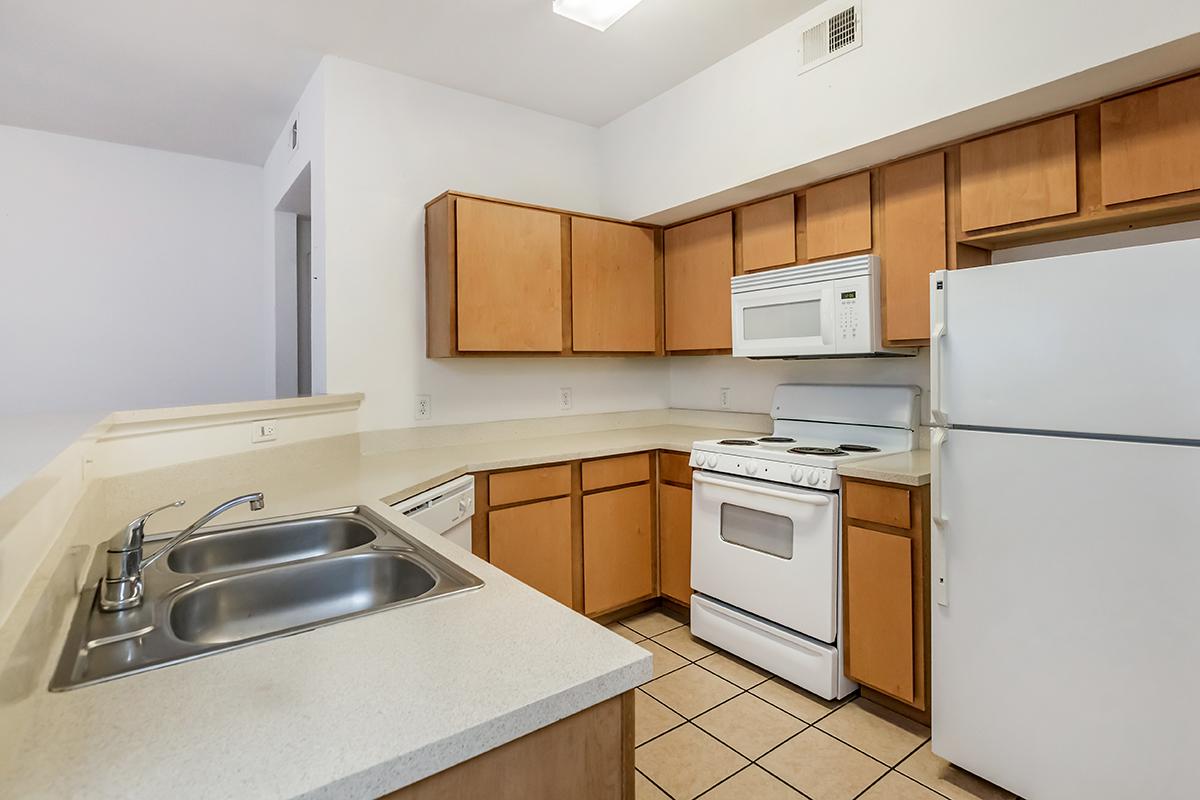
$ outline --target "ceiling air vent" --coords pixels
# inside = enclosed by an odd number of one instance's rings
[[[862,23],[861,2],[855,2],[848,5],[842,5],[839,10],[803,32],[801,37],[800,60],[800,74],[806,72],[862,45]]]

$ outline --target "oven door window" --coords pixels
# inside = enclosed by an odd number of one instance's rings
[[[821,298],[810,300],[744,307],[742,314],[743,336],[745,341],[784,339],[820,338],[822,334]]]
[[[721,506],[720,536],[726,542],[784,559],[792,559],[794,540],[794,526],[791,518],[724,502]]]

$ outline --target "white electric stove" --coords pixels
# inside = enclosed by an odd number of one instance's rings
[[[695,442],[690,461],[693,467],[691,628],[696,635],[827,699],[841,698],[857,687],[843,675],[840,644],[842,615],[840,583],[841,523],[838,464],[910,450],[915,446],[919,416],[919,388],[908,386],[851,386],[784,384],[776,388],[772,406],[773,430],[770,436]]]

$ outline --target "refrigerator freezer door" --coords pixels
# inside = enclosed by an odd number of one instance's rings
[[[932,342],[931,368],[936,389],[931,395],[935,422],[948,425],[1141,437],[1200,440],[1200,260],[1200,239],[962,270],[934,273],[933,322],[945,328]],[[943,280],[943,297],[937,297],[936,281]]]
[[[1196,624],[1200,600],[1200,447],[950,430],[941,446],[941,537],[948,579],[947,604],[932,608],[932,729],[934,753],[1027,798],[1110,800],[1193,797],[1200,782],[1200,729],[1195,716],[1200,704],[1200,625]]]

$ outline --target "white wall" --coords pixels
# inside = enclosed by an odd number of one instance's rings
[[[0,413],[15,414],[83,410],[112,410],[268,398],[274,394],[270,289],[263,267],[264,231],[259,214],[263,170],[250,166],[0,125],[0,367]]]
[[[600,206],[597,129],[345,60],[330,58],[322,63],[325,97],[326,336],[329,391],[365,391],[364,428],[412,427],[416,394],[432,394],[432,425],[558,415],[558,388],[570,386],[575,394],[572,414],[666,407],[668,374],[660,360],[614,358],[429,360],[424,357],[424,204],[444,190],[453,189],[588,212]],[[318,222],[316,194],[314,190],[314,241]]]
[[[985,129],[1049,111],[1196,66],[1200,43],[1200,3],[1177,0],[1145,0],[1135,6],[1113,0],[1012,0],[1003,3],[956,0],[863,0],[864,46],[803,75],[797,75],[799,33],[830,12],[828,4],[808,13],[605,126],[602,130],[605,212],[620,217],[670,221],[907,154]]]

